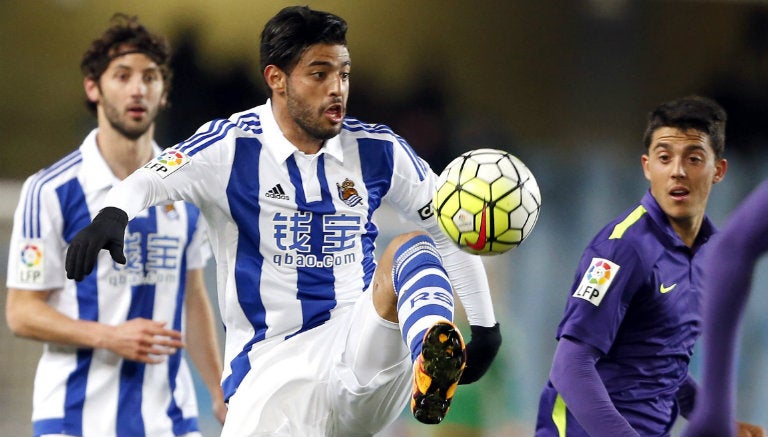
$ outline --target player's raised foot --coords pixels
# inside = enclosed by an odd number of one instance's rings
[[[448,411],[460,378],[466,364],[465,344],[459,331],[451,322],[442,321],[436,323],[426,331],[423,342],[422,351],[414,363],[414,374],[413,391],[411,401],[411,410],[415,418],[424,424],[436,424],[441,422]]]

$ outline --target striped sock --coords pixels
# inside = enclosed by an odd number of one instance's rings
[[[409,240],[399,248],[394,257],[393,270],[393,284],[398,297],[398,315],[402,336],[411,353],[412,360],[416,359],[421,352],[424,332],[436,322],[444,320],[452,321],[454,308],[452,289],[434,242],[429,236],[421,235]]]

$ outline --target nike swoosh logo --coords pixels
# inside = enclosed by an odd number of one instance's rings
[[[486,234],[486,218],[487,204],[484,204],[481,215],[481,223],[479,231],[479,237],[475,243],[471,243],[467,242],[467,246],[472,249],[478,251],[482,250],[486,244],[487,237]]]
[[[676,283],[671,285],[667,287],[666,288],[662,282],[659,289],[660,293],[665,294],[671,291],[675,288],[677,284]]]

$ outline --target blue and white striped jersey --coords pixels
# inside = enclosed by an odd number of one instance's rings
[[[114,263],[107,252],[101,253],[93,273],[80,282],[67,280],[63,263],[69,242],[79,230],[86,226],[101,208],[110,187],[118,182],[98,150],[94,129],[77,150],[26,180],[15,215],[10,248],[7,287],[24,290],[53,290],[48,303],[69,317],[116,325],[133,318],[140,317],[167,322],[167,327],[182,330],[186,269],[202,269],[210,256],[199,209],[179,201],[145,210],[129,223],[125,240],[126,266]],[[45,343],[35,378],[32,415],[34,434],[62,434],[91,437],[134,436],[175,436],[197,431],[197,405],[190,372],[181,352],[171,355],[163,363],[151,365],[126,360],[105,349],[88,349]],[[161,150],[155,145],[156,156]]]
[[[321,325],[334,316],[335,310],[351,305],[370,285],[375,268],[374,249],[378,232],[373,213],[386,201],[410,220],[429,230],[438,244],[456,290],[468,308],[470,321],[495,323],[487,280],[480,260],[458,250],[439,230],[430,207],[436,177],[426,163],[416,155],[409,145],[386,126],[368,124],[346,117],[341,133],[327,141],[319,153],[310,156],[299,151],[280,132],[269,103],[204,125],[189,139],[173,147],[119,184],[108,196],[107,204],[123,209],[131,217],[146,207],[166,199],[187,200],[199,206],[211,228],[210,237],[217,262],[219,307],[226,329],[224,389],[226,399],[232,395],[250,367],[250,360],[258,358],[258,350]]]

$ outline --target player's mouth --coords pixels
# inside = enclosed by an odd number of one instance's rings
[[[127,113],[133,118],[137,118],[135,119],[141,118],[146,114],[147,110],[146,106],[140,105],[132,105],[127,108]]]
[[[673,187],[669,192],[670,198],[671,196],[674,200],[681,201],[686,199],[690,193],[690,192],[687,188],[681,187]]]
[[[326,109],[324,113],[327,119],[329,119],[332,123],[337,124],[342,122],[344,117],[344,107],[340,104],[332,104]]]

